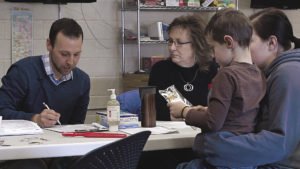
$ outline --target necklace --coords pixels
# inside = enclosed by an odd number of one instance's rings
[[[198,74],[198,70],[196,70],[196,72],[193,78],[190,82],[185,81],[181,73],[179,71],[180,79],[185,83],[186,83],[183,87],[184,91],[189,92],[193,91],[194,87],[192,83],[196,78]]]

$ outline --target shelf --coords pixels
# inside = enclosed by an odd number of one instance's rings
[[[126,74],[123,74],[123,92],[135,89],[138,87],[147,86],[149,77],[149,74],[145,73],[137,74],[124,73]]]
[[[207,11],[208,12],[221,10],[222,9],[226,7],[191,7],[183,6],[185,7],[168,6],[149,6],[141,5],[140,7],[140,11],[164,11],[169,12],[167,11],[172,11],[177,12],[175,11],[182,12],[192,12],[199,11],[203,12]],[[125,7],[125,8],[121,10],[125,11],[136,11],[138,9],[137,6],[128,6],[130,7]]]
[[[141,44],[167,44],[167,41],[140,41]]]
[[[156,40],[158,41],[154,40],[150,41],[144,41],[142,40],[141,39],[140,44],[145,44],[146,45],[151,44],[149,45],[154,44],[167,44],[167,41],[160,41]],[[125,40],[125,42],[123,43],[128,44],[137,44],[137,40]]]
[[[130,45],[136,45],[137,48],[138,70],[141,70],[142,57],[141,56],[141,46],[146,45],[167,44],[167,41],[151,40],[145,39],[145,38],[141,36],[140,31],[141,33],[141,13],[144,12],[216,12],[223,9],[228,7],[202,7],[174,6],[168,6],[156,5],[152,6],[146,5],[140,2],[143,0],[134,0],[136,1],[131,0],[132,3],[126,3],[126,0],[121,0],[121,6],[120,10],[121,10],[122,32],[122,39],[121,43],[122,47],[122,74],[126,73],[125,66],[125,56],[125,45],[129,44]],[[125,31],[125,15],[126,11],[132,12],[136,12],[136,18],[137,28],[136,39],[134,40],[126,40]],[[235,8],[238,9],[238,0],[235,0]],[[164,13],[163,15],[160,17],[163,17]],[[163,46],[165,45],[160,45]]]

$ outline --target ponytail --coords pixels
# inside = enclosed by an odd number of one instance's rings
[[[293,40],[291,41],[295,44],[294,45],[295,50],[296,48],[300,48],[300,39],[294,36],[293,35]]]

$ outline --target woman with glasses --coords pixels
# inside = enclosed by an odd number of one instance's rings
[[[217,65],[212,60],[211,51],[205,39],[204,33],[205,23],[199,15],[185,15],[174,19],[168,29],[169,39],[168,41],[169,59],[156,63],[153,67],[150,74],[149,85],[157,87],[157,90],[164,90],[173,84],[179,92],[193,105],[207,105],[207,97],[210,83],[217,71]],[[157,120],[167,121],[175,119],[170,116],[170,111],[164,98],[157,92],[156,97],[156,104]]]
[[[169,38],[168,43],[168,47],[170,56],[167,60],[161,61],[154,65],[150,73],[149,84],[157,87],[157,90],[164,90],[173,84],[179,92],[193,105],[207,105],[207,97],[209,89],[209,85],[212,79],[217,72],[217,65],[212,59],[209,47],[205,39],[204,33],[205,23],[199,15],[185,15],[174,19],[168,29]],[[172,169],[176,168],[177,164],[185,161],[189,161],[194,158],[191,147],[190,149],[180,149],[143,152],[140,162],[140,166],[137,168],[146,169],[159,168],[168,169]],[[157,120],[167,121],[175,119],[170,117],[170,111],[164,98],[157,92],[156,97],[156,103]]]

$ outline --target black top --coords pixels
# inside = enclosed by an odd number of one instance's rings
[[[177,65],[170,60],[166,60],[158,62],[154,65],[150,73],[148,85],[157,86],[156,99],[155,105],[156,103],[157,120],[166,121],[170,121],[170,114],[169,109],[166,104],[167,104],[166,100],[159,94],[158,90],[163,90],[172,85],[175,85],[176,89],[193,105],[202,105],[206,106],[207,104],[208,86],[211,82],[212,78],[214,77],[217,72],[217,65],[214,61],[210,66],[209,71],[200,71],[197,64],[192,67],[188,68],[184,68]],[[184,86],[187,82],[191,83],[194,87],[193,91],[188,92],[184,90]]]

